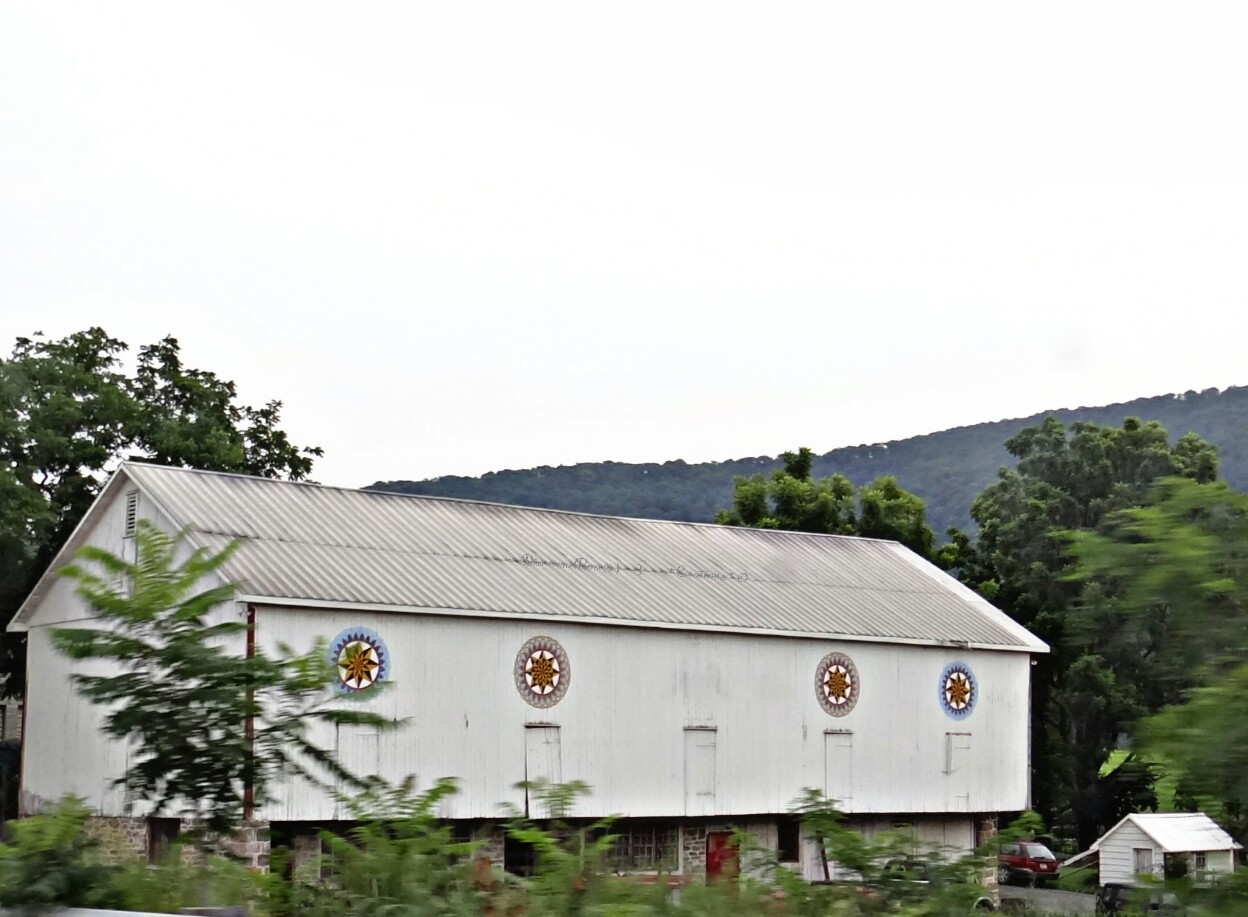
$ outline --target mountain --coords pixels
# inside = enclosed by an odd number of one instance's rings
[[[1170,432],[1172,441],[1191,430],[1218,447],[1224,477],[1235,488],[1248,490],[1248,386],[1148,397],[1120,404],[1048,411],[1028,417],[977,424],[891,442],[836,449],[817,458],[813,466],[816,477],[840,472],[859,485],[879,475],[890,475],[927,502],[929,522],[938,533],[953,525],[968,529],[970,503],[995,476],[999,466],[1013,463],[1002,443],[1020,430],[1052,415],[1067,424],[1082,420],[1117,426],[1128,416],[1159,421]],[[633,517],[706,522],[731,505],[733,477],[768,472],[781,466],[778,457],[760,456],[709,463],[688,464],[680,459],[659,464],[594,463],[494,472],[478,477],[446,476],[430,480],[377,482],[369,488],[400,493],[433,495]],[[779,444],[793,450],[804,443]]]

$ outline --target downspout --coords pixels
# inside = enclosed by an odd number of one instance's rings
[[[254,702],[254,690],[249,689],[247,693],[248,716],[245,722],[245,738],[248,750],[248,755],[244,773],[244,788],[243,792],[244,822],[253,821],[254,813],[254,764],[253,747],[255,736],[255,726],[254,717],[249,714]],[[248,603],[246,613],[246,659],[251,660],[255,657],[256,635],[256,610],[254,604]]]

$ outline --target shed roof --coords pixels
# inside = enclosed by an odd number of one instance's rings
[[[1099,850],[1102,843],[1127,822],[1131,822],[1150,837],[1162,851],[1169,853],[1234,850],[1242,848],[1230,835],[1208,816],[1202,813],[1136,813],[1128,815],[1106,833],[1093,845],[1092,850]]]
[[[104,491],[134,486],[195,543],[216,551],[237,538],[243,543],[222,571],[240,586],[242,599],[259,603],[583,620],[601,623],[957,646],[1044,653],[1049,647],[981,597],[901,545],[891,541],[592,515],[563,511],[333,487],[124,462]],[[47,583],[41,581],[10,627],[23,630]],[[53,567],[87,538],[89,515]]]

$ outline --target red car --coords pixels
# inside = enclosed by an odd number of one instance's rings
[[[998,871],[998,880],[1000,884],[1007,884],[1012,881],[1021,881],[1028,885],[1056,883],[1059,874],[1058,863],[1053,853],[1043,844],[1033,841],[1021,841],[1003,844],[1000,849]]]

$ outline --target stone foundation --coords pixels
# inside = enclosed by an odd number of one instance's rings
[[[146,818],[92,816],[87,819],[84,827],[87,835],[97,842],[100,855],[105,862],[116,864],[132,859],[146,859],[148,852],[148,823]]]
[[[1000,902],[997,863],[997,857],[988,854],[981,877],[982,884],[995,903],[999,906]],[[975,843],[977,850],[983,850],[998,835],[998,823],[997,816],[982,816],[977,826]]]
[[[680,841],[681,847],[680,868],[682,874],[692,880],[704,881],[706,877],[706,845],[707,831],[705,825],[699,825],[683,824],[680,829],[681,837]]]
[[[474,826],[471,839],[479,845],[475,856],[488,858],[492,866],[502,868],[504,864],[505,829],[495,823],[487,823]]]
[[[147,859],[151,853],[150,846],[151,838],[148,818],[106,816],[92,816],[87,819],[84,827],[87,834],[97,841],[102,859],[110,863],[119,863],[131,859]],[[218,852],[239,861],[248,868],[264,871],[268,869],[270,852],[269,825],[267,821],[247,822],[232,838],[214,844]],[[180,836],[190,833],[195,827],[195,821],[183,820],[180,826]],[[196,849],[186,844],[183,848],[183,859],[189,861],[195,857]]]

